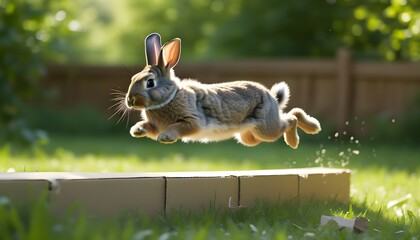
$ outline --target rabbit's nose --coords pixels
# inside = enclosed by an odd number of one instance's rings
[[[127,98],[126,103],[129,108],[141,108],[145,106],[145,101],[144,97],[138,94],[132,94],[134,95],[129,95]]]
[[[132,96],[128,96],[126,102],[127,102],[127,106],[129,107],[133,107],[135,102],[135,98]]]

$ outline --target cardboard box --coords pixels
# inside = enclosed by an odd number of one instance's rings
[[[166,192],[166,199],[165,210],[168,212],[178,209],[189,211],[196,211],[201,209],[210,207],[220,209],[226,209],[230,207],[237,207],[239,194],[238,179],[237,177],[232,175],[228,172],[179,172],[177,173],[165,173],[167,187]]]
[[[33,172],[23,173],[4,173],[0,174],[0,195],[7,196],[13,201],[17,199],[20,202],[28,200],[28,190],[33,185],[37,186],[36,193],[31,197],[36,197],[44,191],[48,191],[52,211],[56,214],[65,214],[70,208],[85,210],[89,215],[100,216],[113,216],[120,215],[125,213],[154,215],[164,210],[165,186],[165,181],[163,176],[153,175],[145,173],[78,173],[56,172]]]
[[[274,172],[269,173],[254,173],[253,175],[243,176],[239,176],[240,182],[240,198],[239,203],[241,207],[248,207],[253,205],[257,200],[261,200],[266,201],[270,203],[279,203],[297,198],[299,190],[298,187],[298,176],[291,174],[277,174]]]
[[[344,203],[348,202],[350,193],[349,189],[350,183],[350,170],[337,171],[337,169],[328,169],[324,168],[320,169],[316,168],[310,168],[308,169],[302,169],[299,179],[299,198],[304,201],[312,199],[319,200],[333,200]]]
[[[96,216],[116,216],[124,213],[153,215],[164,212],[170,213],[174,210],[195,211],[205,208],[210,208],[224,209],[242,207],[250,207],[259,199],[273,204],[296,198],[303,200],[315,199],[320,200],[333,200],[346,203],[349,199],[350,177],[350,171],[345,169],[317,168],[260,170],[242,171],[185,172],[135,173],[78,173],[56,172],[0,173],[0,196],[9,197],[11,201],[25,203],[47,191],[54,214],[64,214],[73,206],[78,206],[89,214]]]
[[[45,180],[12,180],[2,179],[0,182],[0,197],[7,196],[9,200],[17,205],[26,205],[32,200],[38,199],[43,194],[48,194],[49,182]]]

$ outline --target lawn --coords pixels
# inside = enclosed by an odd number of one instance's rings
[[[260,202],[251,208],[225,212],[214,209],[204,209],[199,213],[175,213],[168,216],[161,215],[151,219],[140,216],[122,216],[117,219],[102,219],[92,218],[85,215],[56,217],[50,215],[44,199],[34,200],[30,207],[17,207],[5,199],[0,197],[0,239],[7,239],[187,239],[217,239],[224,238],[247,239],[375,239],[420,239],[420,163],[420,149],[412,146],[396,145],[391,144],[379,145],[350,138],[346,140],[333,138],[321,144],[303,142],[297,150],[290,149],[281,140],[275,143],[263,144],[253,148],[244,147],[232,141],[208,144],[177,143],[172,145],[163,145],[147,139],[133,139],[126,135],[99,136],[52,136],[50,143],[41,150],[35,150],[31,153],[17,153],[6,147],[0,148],[0,171],[101,171],[105,172],[184,171],[266,169],[281,168],[327,166],[348,168],[352,170],[351,189],[351,202],[347,206],[330,202],[318,202],[300,203],[294,202],[272,205]],[[318,229],[320,215],[337,215],[345,217],[363,216],[369,219],[369,232],[362,234],[355,234],[348,231],[338,231],[331,225]]]

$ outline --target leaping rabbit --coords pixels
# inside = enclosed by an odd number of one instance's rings
[[[174,75],[173,69],[179,61],[181,49],[181,41],[178,37],[161,46],[160,34],[154,33],[146,37],[145,42],[147,65],[142,71],[134,75],[125,98],[125,103],[128,108],[142,111],[143,120],[136,123],[130,130],[130,134],[134,137],[142,137],[146,136],[162,143],[173,143],[180,139],[185,142],[192,141],[208,142],[224,140],[234,137],[242,144],[248,146],[254,146],[262,142],[272,142],[284,135],[285,142],[292,148],[297,148],[299,143],[297,127],[309,134],[316,134],[322,129],[318,120],[308,115],[301,108],[294,108],[288,113],[283,113],[290,96],[289,89],[286,83],[282,82],[276,84],[269,90],[261,84],[249,81],[237,81],[214,84],[205,84],[189,79],[181,80]]]

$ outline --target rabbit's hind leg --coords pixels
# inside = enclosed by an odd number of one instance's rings
[[[263,125],[261,126],[256,126],[256,128],[252,130],[252,133],[255,138],[261,141],[268,142],[273,142],[280,138],[284,132],[282,130],[280,126],[277,128],[268,128],[267,126]]]
[[[314,134],[318,133],[321,129],[321,127],[319,121],[305,113],[305,111],[299,108],[294,108],[288,113],[296,116],[297,120],[298,120],[297,124],[299,128],[300,128],[306,133],[310,134]]]
[[[259,144],[262,141],[256,138],[255,137],[251,131],[246,131],[248,132],[241,133],[238,137],[237,135],[238,142],[239,142],[246,146],[255,146]]]
[[[274,102],[273,104],[266,105],[261,107],[259,112],[258,112],[254,127],[250,130],[253,136],[258,140],[266,142],[273,142],[282,136],[285,130],[285,126],[279,118],[278,107]]]
[[[291,147],[295,149],[298,147],[299,141],[299,137],[297,132],[298,120],[296,116],[294,116],[296,115],[286,114],[282,116],[281,120],[285,122],[287,125],[286,130],[285,128],[284,138],[285,142]]]
[[[280,138],[284,132],[285,128],[281,126],[281,122],[278,117],[274,118],[268,118],[264,121],[262,121],[258,124],[256,125],[254,129],[251,130],[253,136],[257,139],[261,141],[268,142],[273,142]]]

